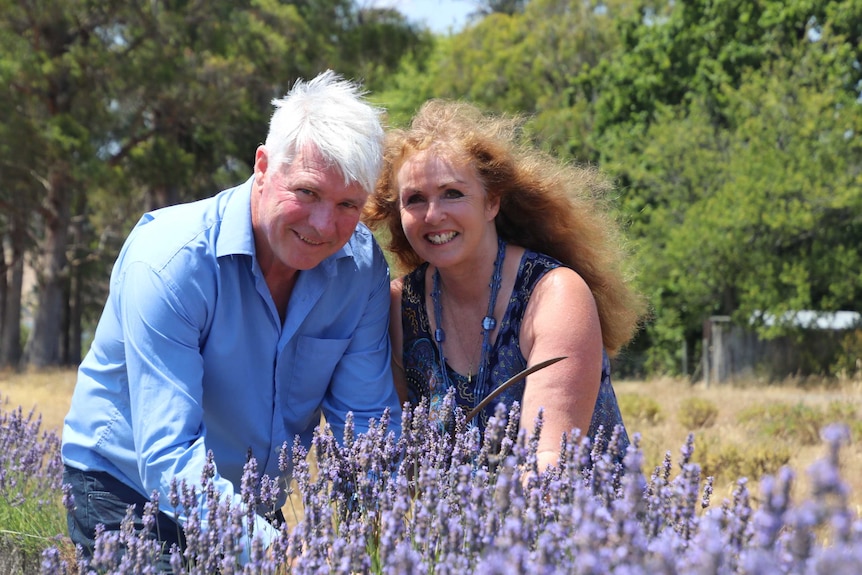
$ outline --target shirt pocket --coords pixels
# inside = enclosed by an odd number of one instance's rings
[[[337,365],[342,358],[350,342],[350,339],[323,339],[304,336],[299,336],[297,340],[296,355],[292,372],[286,375],[288,383],[286,387],[288,391],[283,407],[290,418],[301,425],[310,419],[320,405],[328,388]]]

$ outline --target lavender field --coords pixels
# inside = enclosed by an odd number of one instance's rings
[[[541,426],[518,433],[507,422],[518,415],[502,411],[482,441],[455,410],[448,431],[430,424],[425,406],[404,414],[402,436],[397,440],[387,433],[387,421],[378,422],[368,434],[347,437],[339,445],[323,426],[316,436],[311,456],[296,446],[284,445],[281,464],[294,472],[289,486],[269,478],[257,479],[254,460],[249,462],[243,492],[247,508],[272,505],[276,489],[291,490],[291,502],[283,510],[290,521],[269,551],[253,535],[242,535],[247,512],[221,503],[212,492],[206,510],[192,508],[191,489],[207,491],[210,478],[205,473],[200,486],[177,485],[170,498],[188,507],[187,550],[171,557],[174,573],[703,573],[862,573],[862,523],[859,519],[858,492],[848,479],[858,473],[857,389],[805,391],[811,402],[794,402],[790,390],[746,389],[703,391],[684,393],[670,383],[622,383],[618,390],[634,445],[619,464],[611,436],[607,453],[575,436],[567,439],[560,466],[541,474],[536,468],[534,436]],[[33,569],[46,573],[147,573],[159,558],[157,548],[130,528],[118,537],[103,537],[92,565],[79,565],[59,533],[21,533],[8,529],[7,517],[24,508],[29,516],[63,515],[64,496],[58,480],[56,420],[41,422],[17,405],[28,405],[17,382],[0,377],[0,496],[3,540],[27,547]],[[755,477],[729,479],[722,467],[766,472]],[[686,426],[698,428],[684,432],[683,440],[660,451],[656,446]],[[732,446],[731,421],[754,447]],[[777,457],[765,457],[757,445],[759,435]],[[202,515],[211,517],[209,531],[199,528]],[[27,387],[38,395],[39,383]]]

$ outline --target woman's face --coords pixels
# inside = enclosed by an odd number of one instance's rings
[[[437,150],[423,150],[408,157],[398,170],[396,178],[402,227],[411,246],[422,259],[442,269],[471,261],[484,255],[481,251],[490,245],[492,250],[496,250],[495,230],[493,221],[499,209],[499,202],[490,202],[483,185],[473,167],[469,164],[452,162]]]

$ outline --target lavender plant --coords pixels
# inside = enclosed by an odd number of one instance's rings
[[[208,495],[210,528],[200,529],[200,510],[193,508],[193,486],[176,485],[172,503],[187,501],[186,550],[174,549],[170,561],[173,573],[331,573],[438,574],[457,573],[685,574],[862,573],[862,523],[849,506],[847,488],[839,473],[841,446],[850,440],[846,426],[831,426],[822,431],[828,454],[810,469],[813,490],[809,498],[795,504],[790,496],[794,473],[787,468],[762,480],[756,508],[745,478],[740,478],[731,497],[713,506],[711,479],[702,477],[700,466],[694,462],[695,436],[690,435],[675,462],[669,452],[663,464],[646,476],[638,433],[625,453],[619,453],[616,430],[594,441],[575,433],[563,438],[559,465],[542,471],[537,468],[536,439],[542,428],[541,415],[532,430],[518,429],[519,407],[498,407],[483,436],[472,428],[450,398],[446,399],[448,422],[432,416],[426,403],[404,411],[400,438],[390,433],[388,416],[372,423],[367,433],[357,434],[349,417],[342,442],[324,425],[317,430],[312,443],[318,469],[310,467],[307,450],[297,443],[281,448],[282,472],[290,472],[301,496],[305,516],[291,529],[283,528],[278,539],[266,550],[255,536],[243,536],[242,524],[250,522],[245,509],[272,506],[284,482],[259,476],[251,458],[243,481],[244,509],[231,508],[214,493]],[[99,550],[91,563],[74,566],[79,573],[152,573],[157,556],[151,541],[132,528],[118,534],[101,534]],[[42,573],[70,573],[56,547],[44,552]],[[205,472],[199,489],[211,490],[210,476]],[[155,497],[149,513],[158,512]]]
[[[62,467],[58,436],[41,430],[41,417],[30,411],[26,416],[20,406],[11,411],[0,410],[0,539],[3,548],[14,547],[25,554],[36,553],[47,545],[65,525],[60,508]],[[41,520],[45,516],[57,518],[52,521]]]

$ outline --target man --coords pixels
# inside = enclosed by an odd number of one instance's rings
[[[394,431],[400,432],[400,408],[392,381],[388,335],[388,265],[368,229],[359,223],[360,213],[381,166],[383,133],[379,111],[364,100],[358,87],[329,71],[306,83],[299,80],[285,98],[276,100],[267,141],[256,150],[253,176],[245,183],[204,200],[163,209],[144,215],[125,242],[111,274],[110,292],[90,350],[83,361],[63,433],[64,483],[71,484],[76,507],[68,513],[70,536],[89,556],[93,549],[96,524],[104,524],[107,531],[118,530],[128,505],[135,504],[138,518],[154,490],[160,498],[159,538],[167,544],[182,542],[175,522],[183,523],[182,509],[172,509],[168,497],[172,479],[199,487],[208,451],[214,454],[216,489],[239,506],[242,471],[249,451],[258,461],[259,475],[279,476],[278,451],[298,434],[307,446],[322,413],[340,439],[347,411],[353,412],[358,433],[389,407]],[[277,531],[259,514],[253,530],[268,542]]]

